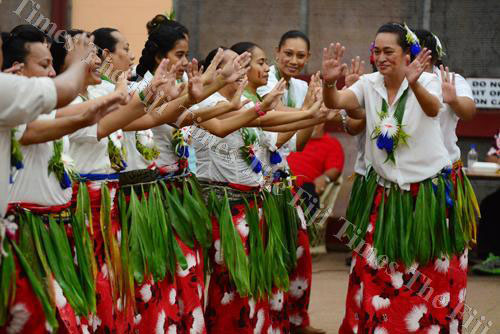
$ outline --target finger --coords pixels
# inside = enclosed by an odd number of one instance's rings
[[[361,62],[358,74],[360,75],[360,76],[364,74],[365,68],[365,63],[366,62],[362,61]]]
[[[446,82],[446,78],[444,74],[444,70],[443,65],[440,65],[439,67],[441,78],[443,82]]]
[[[455,74],[453,71],[452,76],[452,85],[455,86]]]
[[[343,76],[345,76],[347,72],[348,68],[347,63],[346,65],[345,63],[341,65],[341,72]]]
[[[345,48],[344,46],[341,46],[339,56],[339,61],[342,59],[346,49]]]
[[[408,67],[409,63],[410,65],[411,59],[410,55],[406,55],[405,59],[406,57],[406,64]]]
[[[359,72],[360,64],[360,57],[358,56],[356,56],[355,61],[354,73],[358,73]]]
[[[447,82],[451,82],[451,79],[448,66],[445,67],[446,73]]]

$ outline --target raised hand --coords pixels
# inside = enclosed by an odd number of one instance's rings
[[[271,92],[267,94],[261,104],[262,110],[264,111],[268,111],[274,109],[279,102],[286,89],[286,81],[282,78],[278,83],[271,91]]]
[[[203,82],[207,85],[213,82],[215,79],[217,72],[217,70],[219,66],[223,59],[224,51],[221,47],[217,51],[217,52],[212,61],[203,74],[202,77]]]
[[[347,70],[347,64],[342,63],[342,58],[346,48],[339,43],[333,44],[332,42],[329,47],[323,49],[323,53],[322,70],[323,80],[328,83],[332,83],[344,76]]]
[[[348,88],[349,87],[355,83],[364,73],[365,68],[365,64],[364,61],[361,61],[359,56],[355,57],[357,58],[351,60],[351,67],[349,68],[345,77],[345,84]]]
[[[321,86],[320,72],[318,70],[318,72],[312,75],[309,83],[308,90],[305,97],[303,105],[303,109],[308,109],[311,107],[315,100],[315,95],[318,87],[322,87]]]
[[[87,101],[90,105],[89,109],[82,114],[83,117],[88,125],[89,126],[94,124],[98,122],[102,118],[108,114],[117,110],[117,106],[122,103],[122,97],[120,94],[116,94],[116,90],[114,94],[109,94],[102,99],[98,99]]]
[[[22,71],[24,67],[24,63],[16,63],[15,65],[11,66],[11,67],[4,70],[3,73],[18,74]]]
[[[440,65],[440,69],[442,81],[442,86],[443,102],[448,104],[457,102],[458,98],[457,98],[455,82],[455,73],[450,74],[449,72],[449,68],[448,67],[444,68],[443,65]]]
[[[412,85],[416,83],[420,76],[425,70],[429,64],[431,60],[431,51],[424,47],[423,49],[416,57],[413,62],[410,63],[410,56],[407,54],[406,59],[407,65],[405,69],[405,75],[409,85]]]
[[[247,73],[247,71],[250,69],[247,67],[251,60],[251,55],[249,52],[245,52],[233,59],[233,61],[227,63],[220,71],[220,73],[226,83],[233,83]]]
[[[201,102],[203,91],[203,83],[201,74],[201,70],[199,68],[197,59],[193,59],[188,65],[188,71],[187,69],[188,77],[188,91],[189,99],[193,105],[194,104]]]
[[[131,95],[128,90],[128,79],[127,81],[128,73],[126,72],[122,72],[124,73],[121,73],[117,80],[115,87],[115,93],[118,99],[116,102],[120,103],[121,105],[125,105],[130,101]]]
[[[246,78],[240,82],[237,90],[230,102],[229,102],[231,106],[231,110],[239,110],[243,108],[243,106],[250,102],[248,99],[242,100],[242,95],[248,83],[248,79]]]
[[[96,52],[96,48],[93,42],[94,38],[92,35],[89,39],[88,34],[84,33],[82,34],[78,34],[73,37],[66,35],[66,50],[68,50],[68,53],[65,59],[65,63],[69,66],[73,65],[85,60],[90,59],[89,55]],[[86,61],[87,65],[89,65],[91,61]]]

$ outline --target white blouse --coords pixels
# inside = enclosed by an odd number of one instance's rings
[[[240,131],[235,131],[224,138],[217,137],[204,131],[199,133],[205,136],[196,135],[196,128],[192,132],[193,145],[196,151],[198,167],[197,173],[197,177],[202,180],[207,180],[219,182],[225,182],[251,186],[259,186],[263,185],[263,180],[262,173],[255,173],[244,159],[239,149],[245,145]],[[202,108],[213,106],[220,102],[229,102],[221,94],[216,93],[197,105]],[[257,143],[254,147],[257,158],[258,156],[259,146]],[[251,130],[256,131],[253,127]]]
[[[76,171],[81,174],[112,174],[117,172],[111,166],[108,151],[108,136],[99,140],[97,135],[98,123],[91,126],[83,128],[67,136],[70,142],[70,156],[74,159]],[[115,145],[120,149],[124,142],[123,132],[119,130],[109,136]],[[89,98],[92,99],[102,96],[93,88],[88,89]],[[85,102],[81,97],[77,97],[71,104],[82,103]]]
[[[4,215],[7,207],[10,188],[9,180],[10,168],[10,156],[11,142],[10,137],[11,133],[10,129],[15,126],[32,121],[38,117],[39,114],[51,112],[55,108],[57,101],[57,93],[55,85],[52,79],[48,78],[30,78],[9,74],[0,73],[0,181],[0,219]]]
[[[295,102],[295,108],[302,108],[308,88],[308,84],[304,81],[296,78],[291,78],[289,82],[289,86],[285,91],[282,97],[282,101],[285,106],[287,105],[288,97],[290,91]],[[258,94],[263,97],[269,93],[276,85],[278,83],[276,66],[274,65],[270,67],[268,80],[267,84],[258,88],[257,91]]]
[[[53,206],[66,204],[71,200],[72,194],[72,188],[62,189],[60,185],[59,181],[54,173],[48,174],[48,164],[54,153],[53,146],[55,141],[50,141],[44,143],[28,145],[21,145],[21,149],[23,156],[23,160],[24,168],[19,170],[17,174],[9,196],[9,203],[18,203],[22,202],[35,204],[43,206]],[[68,159],[69,142],[67,136],[62,138],[63,142],[63,161]],[[17,127],[16,136],[17,141],[21,139],[26,129],[27,125],[25,124]],[[51,114],[38,116],[37,120],[44,120],[55,119],[56,115],[55,109]]]
[[[409,89],[402,123],[405,131],[409,136],[407,140],[408,145],[400,144],[394,153],[395,163],[389,161],[385,162],[387,155],[386,151],[378,148],[375,140],[371,140],[371,135],[380,121],[378,113],[382,110],[382,97],[387,101],[387,92],[384,82],[384,78],[378,71],[361,77],[355,84],[348,88],[355,94],[359,103],[366,111],[367,124],[366,129],[367,133],[365,143],[366,161],[370,161],[376,172],[384,179],[398,184],[401,188],[408,190],[411,183],[419,182],[436,175],[443,167],[452,165],[442,139],[439,117],[429,117],[424,113],[413,92]],[[432,74],[424,72],[417,81],[428,91],[442,101],[440,81]],[[401,96],[408,86],[406,77],[401,85],[395,99],[388,109],[388,115],[393,116],[397,105]]]
[[[356,136],[357,146],[357,155],[355,164],[354,168],[354,172],[361,175],[365,176],[366,174],[365,148],[366,136],[366,128],[365,130]]]
[[[449,154],[451,162],[454,162],[460,159],[461,155],[460,150],[457,144],[458,139],[456,133],[456,129],[459,118],[453,111],[449,105],[443,102],[443,107],[440,111],[439,117],[443,138],[444,144]],[[456,95],[462,97],[466,97],[474,101],[471,88],[465,79],[460,74],[455,74],[455,79]],[[441,74],[439,68],[434,67],[433,71],[440,81],[442,82]]]

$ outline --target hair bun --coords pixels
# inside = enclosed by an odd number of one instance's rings
[[[148,35],[152,33],[155,29],[157,27],[161,24],[168,20],[168,18],[166,16],[162,14],[158,14],[150,21],[146,24],[147,32],[148,30]]]

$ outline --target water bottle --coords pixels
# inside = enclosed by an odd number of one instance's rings
[[[472,143],[470,151],[468,152],[467,159],[467,167],[469,170],[472,169],[473,164],[478,161],[478,155],[476,149],[476,145]]]

